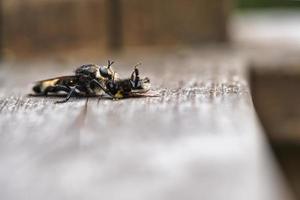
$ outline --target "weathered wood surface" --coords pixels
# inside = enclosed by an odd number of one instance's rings
[[[55,63],[42,64],[47,68],[37,70],[40,64],[3,64],[0,73],[0,125],[1,129],[0,152],[0,199],[162,199],[251,199],[262,200],[287,199],[282,180],[266,143],[254,111],[245,72],[244,61],[226,55],[214,56],[192,52],[159,56],[143,56],[143,65],[141,73],[150,77],[155,91],[161,93],[160,97],[132,99],[115,101],[93,98],[87,99],[73,99],[68,103],[59,105],[53,103],[56,98],[30,98],[25,95],[30,91],[27,84],[34,80],[65,73],[72,69],[59,69]],[[129,74],[130,68],[124,66],[135,64],[137,56],[128,58],[119,58],[115,68],[123,75]]]

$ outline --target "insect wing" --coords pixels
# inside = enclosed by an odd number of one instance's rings
[[[57,84],[58,83],[62,83],[62,82],[71,86],[71,85],[75,84],[78,80],[77,76],[59,76],[61,77],[56,77],[48,79],[41,80],[36,82],[37,83],[42,84],[47,83],[53,85]]]

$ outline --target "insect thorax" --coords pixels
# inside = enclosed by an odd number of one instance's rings
[[[100,66],[95,64],[85,64],[87,65],[83,65],[79,67],[75,70],[75,74],[78,76],[82,76],[80,75],[87,76],[93,78],[97,77],[98,75],[99,77],[99,70]]]

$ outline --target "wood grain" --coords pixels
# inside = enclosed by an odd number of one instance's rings
[[[73,99],[67,104],[52,104],[58,98],[27,97],[28,89],[26,82],[59,72],[50,71],[42,73],[35,70],[34,63],[22,68],[28,72],[24,74],[18,64],[4,65],[1,70],[0,124],[1,129],[0,152],[0,196],[4,199],[73,199],[227,199],[250,199],[263,200],[286,199],[285,187],[265,140],[255,114],[247,81],[245,62],[230,56],[219,56],[209,57],[194,51],[186,53],[161,55],[144,57],[141,73],[150,77],[153,84],[153,92],[159,93],[160,97],[129,99],[114,101],[108,99],[88,98]],[[135,54],[130,57],[121,58],[115,67],[122,75],[130,73],[131,69],[121,66],[131,64]],[[9,79],[14,74],[15,80]],[[16,73],[15,69],[21,70]]]

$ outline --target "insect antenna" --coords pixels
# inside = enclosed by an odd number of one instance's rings
[[[108,60],[108,70],[111,66],[112,65],[114,64],[114,61],[112,61]]]
[[[138,63],[134,66],[134,70],[131,75],[131,79],[133,80],[134,79],[134,75],[139,76],[139,72],[137,68],[137,66],[141,65],[143,63]]]

